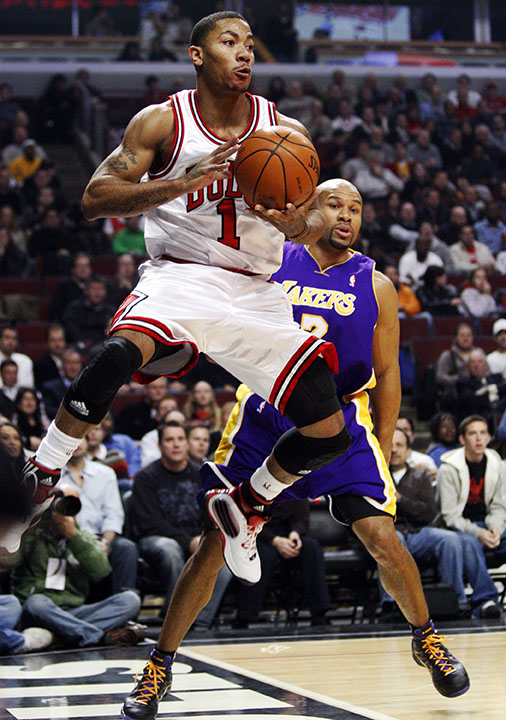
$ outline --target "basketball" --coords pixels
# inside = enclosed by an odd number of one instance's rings
[[[318,184],[320,162],[316,151],[310,140],[300,132],[284,126],[276,126],[256,131],[242,143],[235,160],[234,170],[239,189],[250,206],[260,204],[267,208],[284,209],[288,202],[300,207],[310,196]]]

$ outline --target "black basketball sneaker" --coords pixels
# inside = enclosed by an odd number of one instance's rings
[[[431,675],[433,683],[438,692],[446,697],[455,697],[463,694],[470,688],[470,681],[467,673],[462,663],[450,653],[443,643],[445,637],[439,636],[431,620],[424,626],[413,631],[412,654],[416,663],[427,668]]]

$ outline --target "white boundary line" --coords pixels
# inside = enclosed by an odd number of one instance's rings
[[[334,707],[358,714],[362,714],[363,716],[372,720],[398,720],[398,718],[375,712],[343,701],[339,701],[321,694],[313,692],[285,682],[276,680],[268,676],[233,665],[227,662],[210,657],[198,652],[182,647],[178,655],[184,656],[210,664],[214,665],[228,671],[237,673],[269,685],[298,694]],[[280,720],[282,720],[283,715],[280,715]],[[301,719],[305,716],[301,715]]]

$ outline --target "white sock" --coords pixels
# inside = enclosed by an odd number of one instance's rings
[[[35,458],[38,463],[48,469],[61,469],[68,461],[76,449],[82,442],[82,438],[76,438],[66,434],[57,428],[54,421],[52,421],[45,436],[36,452]]]
[[[254,472],[250,479],[250,485],[256,494],[270,502],[289,486],[276,479],[270,472],[267,467],[267,460],[265,460],[263,464]]]

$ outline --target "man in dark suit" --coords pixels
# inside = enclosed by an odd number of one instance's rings
[[[44,384],[49,381],[54,380],[61,379],[63,373],[62,369],[63,357],[66,345],[65,333],[63,327],[57,324],[52,324],[48,329],[46,335],[46,340],[48,352],[36,360],[34,364],[34,378],[36,388],[41,391]]]
[[[76,350],[68,349],[63,353],[62,366],[62,375],[43,384],[41,389],[47,415],[50,419],[54,419],[61,401],[67,388],[82,369],[82,360],[80,354]]]

